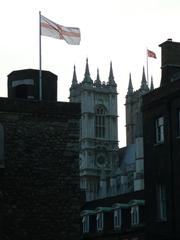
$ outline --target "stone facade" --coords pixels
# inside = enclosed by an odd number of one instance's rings
[[[80,104],[54,102],[50,102],[23,100],[17,100],[4,98],[0,98],[0,122],[3,129],[0,133],[3,137],[4,141],[3,169],[4,173],[3,178],[3,239],[41,240],[74,239],[79,240],[80,234],[80,221],[79,216],[80,210],[81,196],[79,184],[79,164],[78,160],[79,146],[79,128],[80,108]]]
[[[142,108],[142,97],[154,89],[153,84],[153,80],[151,80],[151,87],[148,86],[148,83],[146,79],[144,67],[143,66],[143,71],[142,76],[141,85],[139,89],[135,91],[133,90],[133,86],[131,76],[130,74],[128,90],[126,97],[126,104],[125,102],[126,110],[126,135],[127,145],[134,145],[135,151],[135,160],[134,181],[134,186],[133,190],[136,191],[143,190],[144,188],[144,156],[143,135],[143,129]]]
[[[87,59],[84,77],[83,81],[78,84],[77,80],[75,68],[74,71],[72,83],[70,90],[70,102],[77,102],[81,103],[81,133],[80,138],[81,142],[80,151],[80,166],[81,188],[86,190],[86,200],[89,201],[95,199],[102,198],[107,196],[113,194],[112,190],[114,186],[113,180],[111,179],[113,171],[118,167],[118,139],[117,106],[117,92],[116,88],[117,86],[114,80],[113,71],[111,62],[108,83],[101,82],[98,69],[97,73],[97,77],[95,81],[92,80],[90,75],[88,61]]]
[[[96,80],[92,81],[90,74],[88,60],[86,62],[84,78],[82,82],[78,82],[75,67],[74,68],[72,83],[70,90],[70,102],[77,102],[81,103],[81,123],[80,146],[80,174],[81,188],[85,190],[86,194],[86,200],[88,201],[126,193],[128,192],[137,191],[144,189],[144,170],[143,147],[142,116],[142,96],[150,91],[146,78],[144,68],[140,88],[136,91],[133,90],[132,80],[130,75],[128,90],[126,97],[126,123],[127,145],[125,148],[119,148],[118,143],[118,134],[117,87],[114,76],[111,62],[110,67],[108,82],[102,81],[100,79],[100,74],[98,69]]]

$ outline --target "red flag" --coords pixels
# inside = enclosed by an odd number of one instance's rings
[[[150,57],[157,59],[156,58],[156,54],[154,52],[147,49],[147,56]]]

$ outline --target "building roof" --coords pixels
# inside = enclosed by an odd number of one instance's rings
[[[135,144],[131,144],[126,147],[119,149],[119,167],[122,171],[125,168],[135,165]],[[118,170],[115,172],[118,173]]]

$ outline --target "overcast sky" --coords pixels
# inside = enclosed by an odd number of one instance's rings
[[[83,80],[85,67],[86,58],[88,58],[91,77],[94,81],[96,77],[97,68],[99,68],[100,76],[101,81],[107,81],[109,72],[110,61],[112,61],[115,80],[118,86],[118,94],[119,134],[120,146],[125,145],[125,111],[124,106],[130,72],[131,72],[133,85],[135,90],[139,88],[141,82],[143,65],[146,67],[146,47],[156,53],[157,59],[149,59],[149,77],[153,76],[155,88],[159,86],[161,73],[160,48],[157,46],[171,37],[175,41],[180,42],[180,0],[65,0],[38,0],[34,1],[20,0],[2,0],[0,10],[1,39],[0,40],[0,96],[7,96],[7,76],[11,71],[27,68],[39,68],[39,10],[41,14],[55,22],[65,26],[79,27],[81,31],[81,44],[78,46],[69,45],[64,41],[42,36],[42,69],[50,71],[58,75],[58,101],[68,101],[69,93],[73,72],[73,66],[76,65],[77,77],[79,82]]]

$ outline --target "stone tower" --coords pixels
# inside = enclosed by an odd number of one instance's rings
[[[150,91],[154,89],[153,83],[153,79],[151,77],[151,85],[149,90],[149,88],[146,79],[144,67],[143,68],[142,79],[140,88],[136,91],[133,90],[132,79],[131,80],[131,75],[130,73],[128,91],[126,97],[126,129],[127,145],[135,144],[135,164],[134,183],[134,191],[136,191],[144,189],[144,159],[143,142],[142,111],[142,96]]]
[[[97,77],[94,82],[91,78],[89,68],[88,60],[87,58],[86,63],[84,78],[82,82],[78,84],[76,73],[76,69],[74,68],[72,83],[70,90],[70,102],[77,102],[81,103],[81,121],[80,150],[80,174],[81,188],[85,190],[86,194],[86,200],[89,201],[95,199],[102,198],[110,195],[113,188],[111,179],[111,174],[116,167],[118,160],[118,144],[117,101],[117,86],[114,80],[112,64],[110,62],[110,69],[108,81],[107,83],[101,82],[98,69],[97,71]]]
[[[139,90],[135,91],[133,89],[131,74],[130,73],[129,81],[128,92],[127,90],[126,101],[125,105],[126,107],[126,141],[127,145],[136,143],[135,142],[136,131],[137,121],[137,115],[140,109],[140,100],[141,96],[149,92],[149,88],[146,79],[144,67],[143,66],[143,70],[141,84]]]

